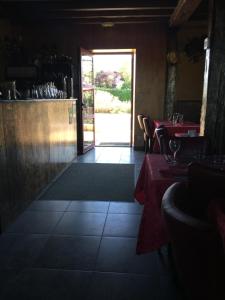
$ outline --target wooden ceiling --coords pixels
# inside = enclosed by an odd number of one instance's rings
[[[130,0],[97,0],[87,1],[75,0],[53,1],[49,0],[35,1],[31,0],[21,1],[2,0],[0,3],[0,17],[4,18],[9,18],[25,20],[41,20],[45,19],[50,20],[71,20],[79,24],[93,24],[112,23],[116,24],[127,23],[148,23],[156,21],[164,21],[168,23],[179,1],[175,0]],[[198,14],[198,19],[205,18],[207,11],[203,5]]]

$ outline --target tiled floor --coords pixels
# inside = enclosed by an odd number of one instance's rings
[[[134,151],[132,148],[128,147],[96,147],[96,148],[90,151],[84,155],[83,156],[79,156],[77,160],[75,160],[75,161],[87,163],[127,163],[135,164],[135,178],[136,180],[140,171],[141,167],[144,157],[144,152],[140,151]]]
[[[143,255],[135,255],[137,233],[143,207],[136,203],[126,202],[115,202],[107,201],[66,201],[62,200],[56,201],[35,201],[0,238],[0,299],[41,299],[112,300],[174,300],[181,299],[172,278],[168,262],[164,263],[156,252]],[[143,153],[135,152],[128,148],[108,148],[102,149],[98,148],[77,159],[81,162],[92,162],[135,163],[137,175],[143,159]],[[166,260],[166,251],[163,252]]]

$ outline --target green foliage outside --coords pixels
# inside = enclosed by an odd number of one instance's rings
[[[120,101],[125,102],[131,101],[131,78],[129,73],[125,70],[120,69],[120,72],[112,71],[114,72],[109,72],[101,71],[96,74],[95,81],[96,90],[107,92],[111,94],[112,96],[117,97]]]
[[[107,92],[111,94],[112,96],[117,97],[118,97],[119,100],[123,102],[124,101],[130,101],[131,99],[131,88],[106,88],[96,87],[96,90]]]
[[[130,113],[131,111],[131,106],[129,101],[121,101],[116,97],[115,97],[110,93],[105,91],[99,90],[101,89],[96,89],[95,92],[95,113],[114,113],[112,114],[119,113]]]

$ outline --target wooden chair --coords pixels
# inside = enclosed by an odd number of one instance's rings
[[[137,116],[139,127],[142,132],[143,136],[143,139],[144,149],[146,149],[146,140],[144,128],[143,119],[145,117],[147,117],[143,114],[138,114]]]
[[[199,136],[195,137],[171,137],[171,138],[179,140],[181,144],[180,148],[177,154],[177,158],[184,156],[197,156],[206,155],[208,151],[208,140],[203,136]],[[159,144],[160,148],[160,154],[171,154],[171,152],[169,148],[169,142],[170,138],[167,130],[164,126],[160,126],[160,127],[155,129],[155,134]]]
[[[155,135],[157,139],[159,146],[160,150],[160,154],[169,154],[171,153],[169,147],[169,137],[167,129],[166,129],[163,125],[155,129]]]
[[[143,133],[144,147],[145,153],[152,152],[152,146],[153,128],[153,124],[151,120],[148,116],[141,114],[137,115],[137,117],[139,126]]]
[[[145,153],[150,153],[152,152],[153,142],[153,124],[152,120],[148,117],[144,117],[143,120],[144,131],[145,137]]]
[[[206,155],[208,150],[208,140],[203,136],[198,136],[194,137],[177,137],[175,138],[181,142],[181,144],[180,149],[177,154],[177,157],[186,156],[197,156]]]
[[[137,117],[139,126],[142,131],[144,131],[143,118],[146,117],[146,116],[142,114],[138,114]]]

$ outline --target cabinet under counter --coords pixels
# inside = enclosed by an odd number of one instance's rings
[[[18,214],[24,210],[31,201],[35,199],[42,189],[46,187],[54,178],[58,174],[77,156],[77,135],[76,112],[76,103],[75,99],[34,99],[30,100],[1,100],[0,105],[0,208],[1,226],[3,230],[13,221]]]

